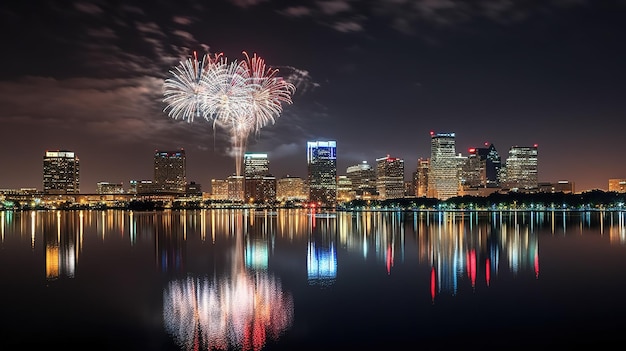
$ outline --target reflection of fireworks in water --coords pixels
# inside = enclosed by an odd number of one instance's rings
[[[291,104],[295,86],[277,75],[278,70],[267,67],[264,60],[255,54],[251,58],[245,51],[246,60],[230,62],[220,54],[212,58],[205,55],[200,61],[194,54],[194,59],[189,59],[170,72],[172,77],[165,80],[164,101],[167,105],[164,110],[174,119],[182,118],[191,123],[195,117],[201,116],[212,122],[214,127],[218,126],[227,129],[230,133],[236,161],[236,175],[241,175],[241,163],[248,135],[253,132],[258,133],[262,127],[275,122],[282,112],[282,103]]]
[[[244,350],[260,350],[268,338],[274,340],[293,323],[293,302],[290,294],[282,292],[280,281],[272,278],[265,273],[248,274],[240,272],[231,279],[220,282],[211,282],[207,279],[188,278],[184,280],[172,281],[164,291],[164,320],[166,328],[186,350],[199,349],[228,349],[234,347]]]

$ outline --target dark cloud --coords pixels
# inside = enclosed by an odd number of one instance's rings
[[[89,14],[92,15],[99,15],[103,13],[103,10],[97,5],[92,3],[86,2],[78,2],[74,4],[75,9],[83,13]]]
[[[335,15],[344,12],[350,12],[352,8],[351,7],[349,1],[339,1],[335,0],[333,1],[318,1],[317,4],[324,15]]]
[[[242,8],[246,8],[253,7],[269,0],[230,0],[233,4],[237,6]]]
[[[291,6],[293,7],[288,7],[278,12],[282,14],[289,17],[303,17],[308,16],[312,14],[312,12],[310,8],[305,6]]]
[[[182,16],[174,16],[172,20],[174,23],[186,26],[191,24],[195,21],[194,20],[188,17]]]

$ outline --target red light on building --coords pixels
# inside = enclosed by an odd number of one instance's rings
[[[468,151],[469,153],[474,154],[476,151],[476,149],[474,148],[469,148]]]
[[[434,135],[434,131],[430,131],[430,135],[433,136]]]

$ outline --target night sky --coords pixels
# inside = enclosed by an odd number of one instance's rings
[[[4,1],[0,9],[0,31],[2,50],[0,70],[0,188],[42,187],[43,156],[46,150],[72,150],[81,161],[81,193],[95,193],[96,183],[152,179],[154,150],[185,149],[187,156],[187,180],[202,184],[204,191],[210,191],[210,178],[225,178],[235,171],[228,133],[199,118],[192,123],[170,118],[163,111],[163,82],[171,68],[194,53],[222,53],[231,60],[243,60],[242,52],[256,53],[298,87],[291,105],[285,105],[281,116],[248,138],[248,152],[269,153],[271,174],[306,177],[306,141],[337,140],[338,174],[344,174],[347,166],[389,155],[404,158],[406,179],[416,169],[417,159],[430,157],[430,132],[456,132],[457,153],[467,154],[467,149],[492,142],[505,161],[509,147],[539,145],[539,182],[574,181],[577,191],[608,188],[608,178],[626,178],[624,119],[626,115],[626,1],[546,0],[542,1],[364,0],[310,1],[236,0],[174,1],[145,2],[119,1]]]

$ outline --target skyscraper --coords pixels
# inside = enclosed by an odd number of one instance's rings
[[[346,175],[350,180],[352,184],[352,188],[355,192],[356,198],[368,198],[376,193],[376,172],[366,161],[362,161],[362,163],[347,167]]]
[[[238,176],[232,173],[227,179],[227,190],[228,194],[227,199],[236,202],[240,202],[244,201],[244,176]]]
[[[307,161],[309,193],[309,201],[318,203],[325,206],[336,206],[337,181],[336,160],[337,162],[336,149],[336,141],[309,141],[307,144]]]
[[[486,174],[486,160],[481,158],[478,153],[476,148],[469,148],[469,154],[466,160],[461,166],[459,177],[461,187],[464,192],[471,189],[482,188],[486,186],[487,179]]]
[[[74,152],[58,150],[56,151],[46,151],[43,160],[43,192],[46,194],[79,194],[80,190],[80,181],[79,183],[80,174],[79,159]]]
[[[211,179],[211,199],[214,200],[227,200],[228,198],[228,181],[224,179]]]
[[[459,183],[457,162],[455,146],[455,133],[436,133],[431,132],[431,148],[430,167],[428,179],[428,197],[436,198],[441,200],[445,200],[451,197],[457,196]]]
[[[419,157],[417,164],[417,170],[415,175],[415,179],[416,197],[426,197],[428,194],[428,180],[430,165],[430,159],[428,158],[424,159]]]
[[[265,176],[269,174],[269,162],[268,155],[264,153],[246,153],[244,156],[244,174],[246,178],[251,178],[255,176]]]
[[[461,167],[460,179],[463,190],[482,188],[495,188],[500,186],[501,159],[493,144],[490,144],[489,147],[481,148],[470,148],[466,162]]]
[[[509,150],[509,154],[506,163],[506,168],[507,178],[506,184],[509,189],[536,189],[538,186],[538,149],[537,144],[533,146],[512,146]]]
[[[246,153],[244,156],[244,199],[246,202],[259,203],[266,203],[274,201],[276,198],[276,178],[269,173],[269,160],[267,154],[263,153]]]
[[[386,155],[388,156],[376,159],[377,166],[376,167],[376,185],[380,200],[403,198],[404,196],[404,160]]]
[[[476,152],[481,159],[481,160],[485,160],[485,165],[486,187],[500,187],[501,158],[493,144],[491,144],[486,148],[476,148]],[[485,147],[487,144],[485,142]]]
[[[154,180],[156,188],[158,192],[163,192],[184,193],[186,184],[186,157],[184,149],[181,149],[177,151],[156,151],[154,157]]]

